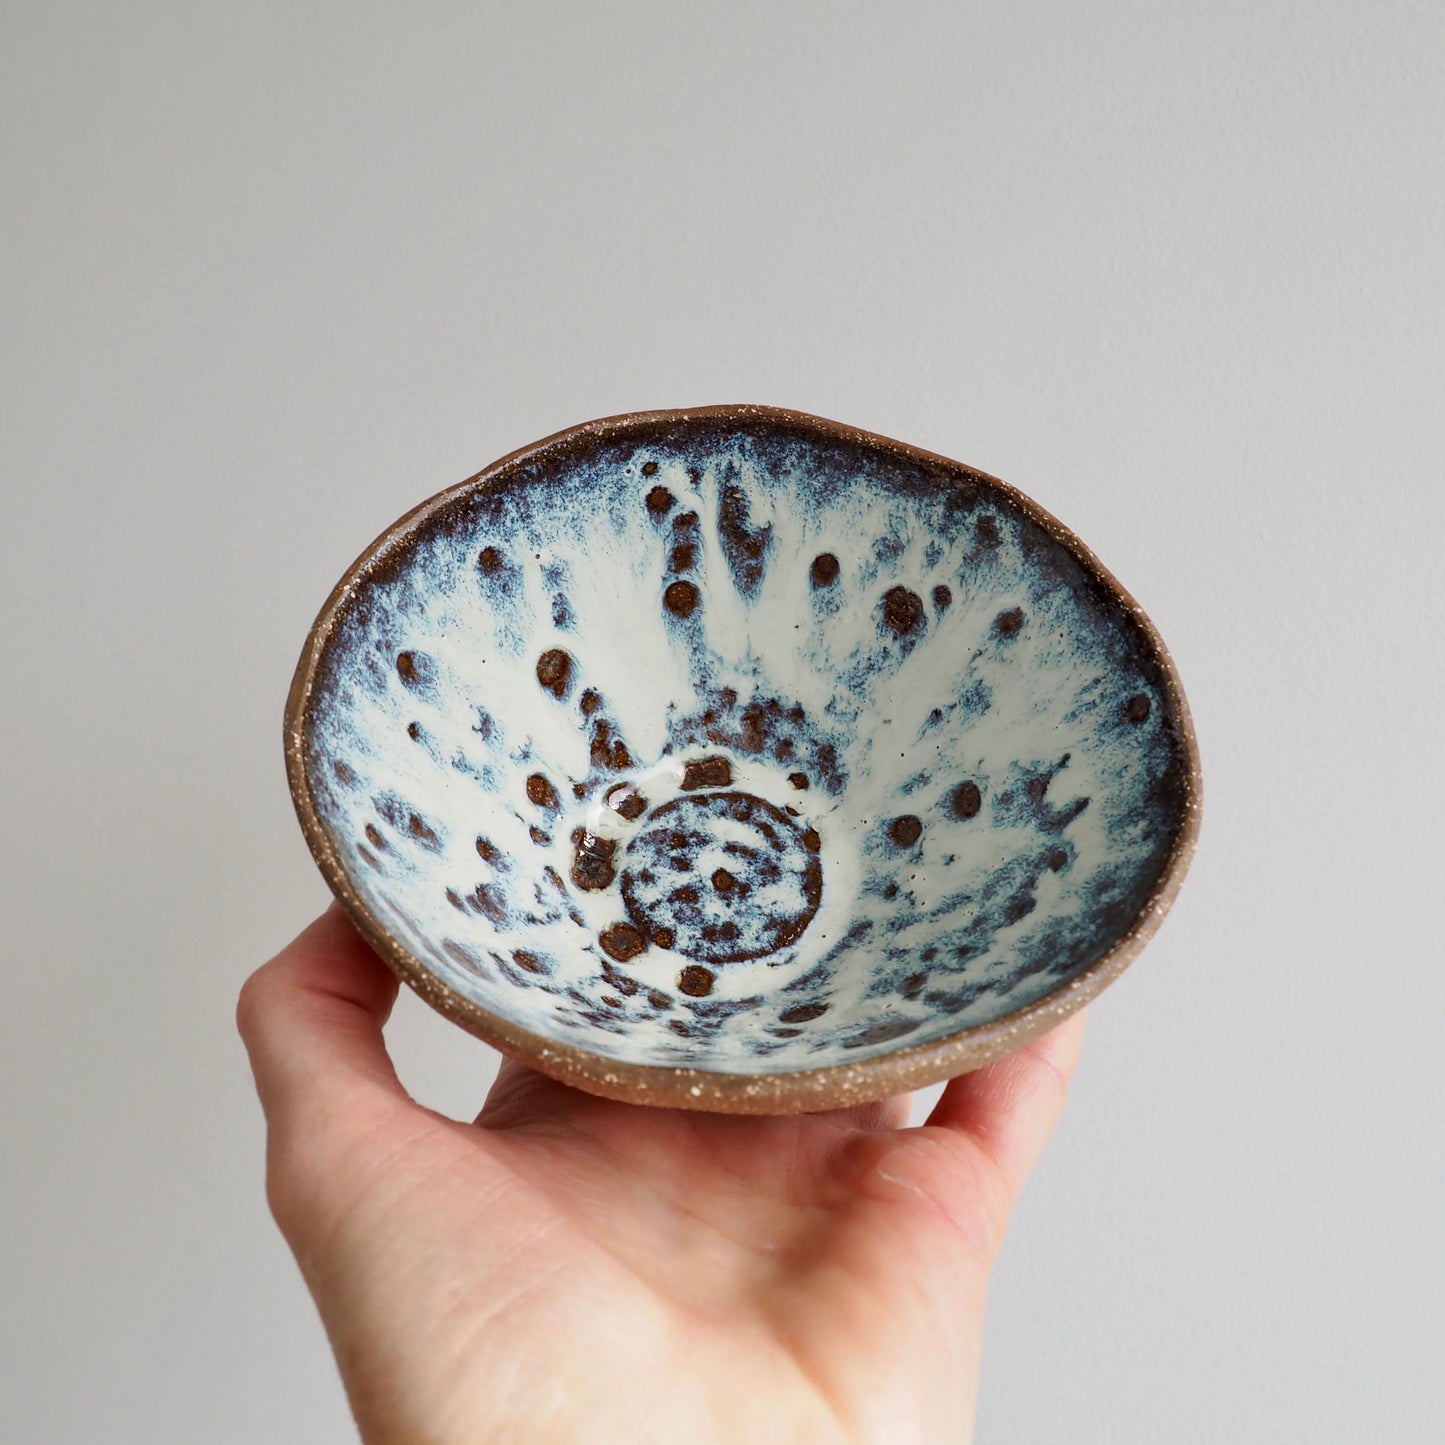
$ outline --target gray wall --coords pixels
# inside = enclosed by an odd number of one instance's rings
[[[293,820],[280,764],[279,710],[301,639],[335,577],[394,516],[510,449],[577,420],[637,408],[749,399],[809,409],[951,454],[1018,483],[1085,537],[1149,609],[1174,651],[1196,709],[1207,773],[1204,844],[1177,908],[1143,959],[1098,1005],[1069,1117],[1022,1207],[995,1285],[979,1433],[985,1442],[1421,1441],[1439,1439],[1442,1248],[1442,665],[1445,415],[1442,9],[1431,4],[667,5],[6,5],[0,37],[4,328],[0,553],[4,968],[0,1174],[0,1438],[40,1442],[343,1442],[353,1437],[322,1334],[261,1200],[261,1127],[230,1013],[241,980],[326,898]],[[473,1111],[495,1065],[488,1052],[407,998],[391,1031],[405,1077],[427,1103]]]

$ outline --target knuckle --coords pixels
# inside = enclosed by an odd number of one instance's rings
[[[235,1014],[237,1028],[243,1039],[253,1038],[257,1032],[264,1009],[264,996],[266,988],[265,968],[254,971],[245,981],[238,995]]]

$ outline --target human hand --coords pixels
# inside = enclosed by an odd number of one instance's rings
[[[906,1128],[907,1098],[811,1116],[739,1117],[628,1105],[587,1096],[507,1060],[476,1123],[455,1122],[413,1102],[398,1081],[381,1035],[399,985],[335,905],[246,983],[237,1014],[268,1123],[267,1197],[319,1309],[366,1445],[478,1445],[482,1442],[664,1442],[668,1445],[968,1441],[972,1435],[987,1279],[1017,1193],[1057,1120],[1082,1041],[1082,1015],[1009,1057],[951,1082],[924,1128]]]

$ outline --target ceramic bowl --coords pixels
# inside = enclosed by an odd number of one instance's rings
[[[960,464],[825,420],[758,406],[627,415],[579,426],[515,453],[409,513],[370,546],[333,591],[306,641],[284,722],[290,782],[306,838],[331,887],[379,954],[434,1007],[505,1052],[586,1091],[643,1103],[758,1114],[821,1109],[898,1093],[975,1067],[1050,1028],[1116,978],[1158,924],[1186,870],[1198,826],[1199,772],[1186,703],[1163,644],[1137,605],[1075,536],[1015,489]]]

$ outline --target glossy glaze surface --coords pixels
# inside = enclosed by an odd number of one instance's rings
[[[1065,532],[1011,490],[958,466],[787,413],[740,410],[636,418],[609,434],[556,438],[428,504],[356,569],[330,606],[295,720],[310,805],[348,885],[373,922],[448,993],[539,1041],[632,1065],[764,1076],[850,1065],[996,1023],[1056,992],[1106,957],[1140,921],[1178,854],[1192,802],[1188,728],[1151,632]]]

